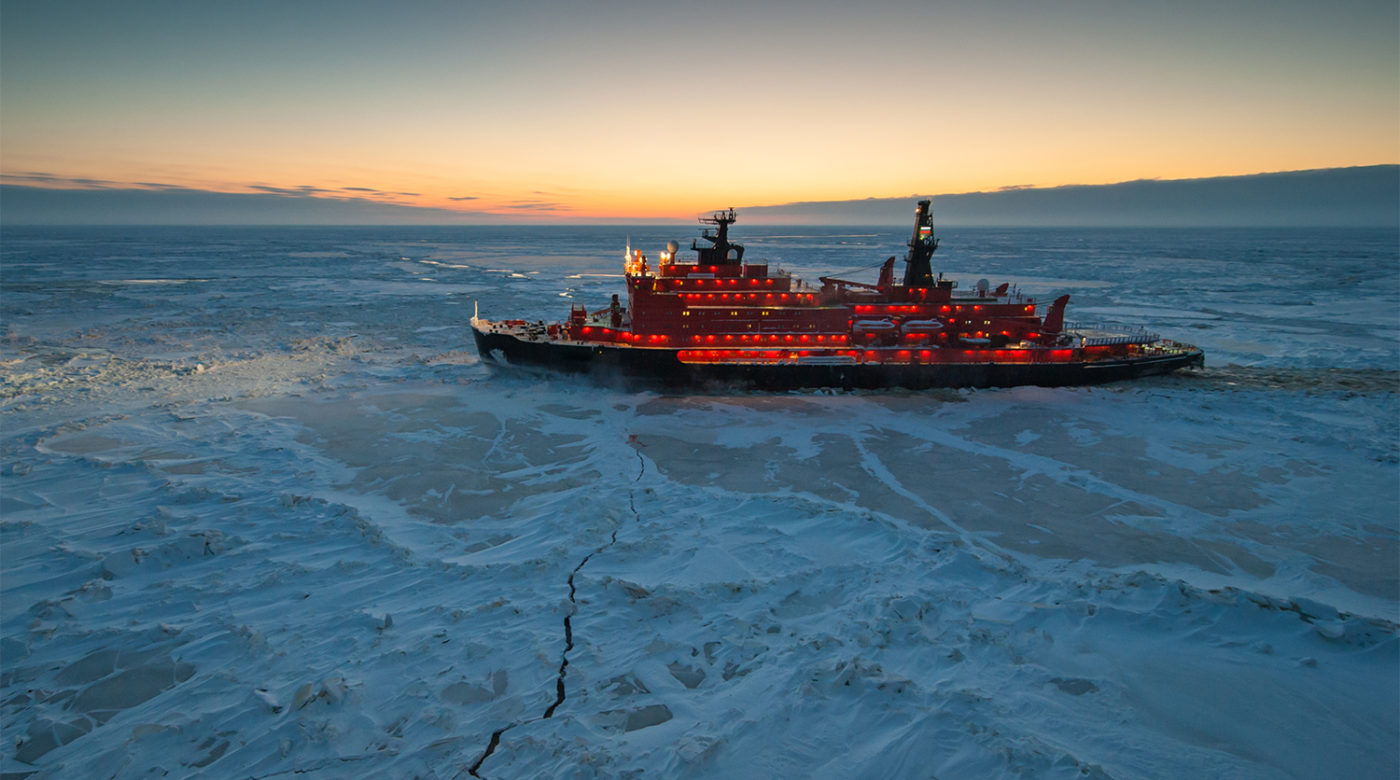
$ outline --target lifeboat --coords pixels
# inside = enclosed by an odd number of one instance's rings
[[[897,332],[900,328],[891,318],[867,318],[855,320],[852,325],[852,332],[859,334],[880,334]]]
[[[901,326],[901,332],[908,335],[934,333],[942,330],[946,327],[941,321],[934,319],[905,320]]]

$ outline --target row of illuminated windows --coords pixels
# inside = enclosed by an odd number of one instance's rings
[[[797,331],[802,330],[813,331],[822,330],[815,324],[804,324],[806,325],[793,324],[789,326],[783,326],[780,322],[777,327],[781,327],[789,331]],[[751,322],[747,323],[734,323],[734,327],[742,325],[744,329],[751,330],[755,329],[755,324]],[[679,327],[683,330],[689,330],[691,326],[688,324],[683,324]]]

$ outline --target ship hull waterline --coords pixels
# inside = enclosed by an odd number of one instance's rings
[[[1077,362],[1033,363],[1000,363],[994,362],[910,364],[866,363],[838,364],[780,364],[682,363],[676,349],[621,346],[522,339],[508,333],[488,332],[473,328],[478,353],[484,361],[500,365],[538,367],[571,374],[585,374],[602,382],[679,387],[733,386],[769,390],[828,387],[848,389],[994,387],[1091,385],[1169,373],[1182,368],[1205,365],[1200,349],[1175,354]]]

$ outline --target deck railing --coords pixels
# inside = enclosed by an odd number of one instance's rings
[[[1095,346],[1119,344],[1148,343],[1158,341],[1161,335],[1139,326],[1108,322],[1078,322],[1065,324],[1064,332],[1078,334],[1083,340],[1083,346]]]

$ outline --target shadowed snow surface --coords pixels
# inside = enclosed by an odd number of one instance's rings
[[[599,307],[619,288],[617,228],[7,230],[0,357],[1,770],[19,776],[231,776],[614,777],[1395,777],[1400,729],[1398,667],[1397,262],[1393,232],[967,231],[945,235],[940,267],[954,277],[1016,282],[1037,298],[1072,292],[1071,319],[1126,320],[1205,347],[1209,370],[1100,388],[864,393],[637,393],[560,378],[494,371],[477,361],[466,324],[476,299],[484,315],[559,319],[571,300]],[[903,231],[749,228],[748,251],[811,279],[897,254]],[[633,246],[659,248],[684,230],[632,229]]]

